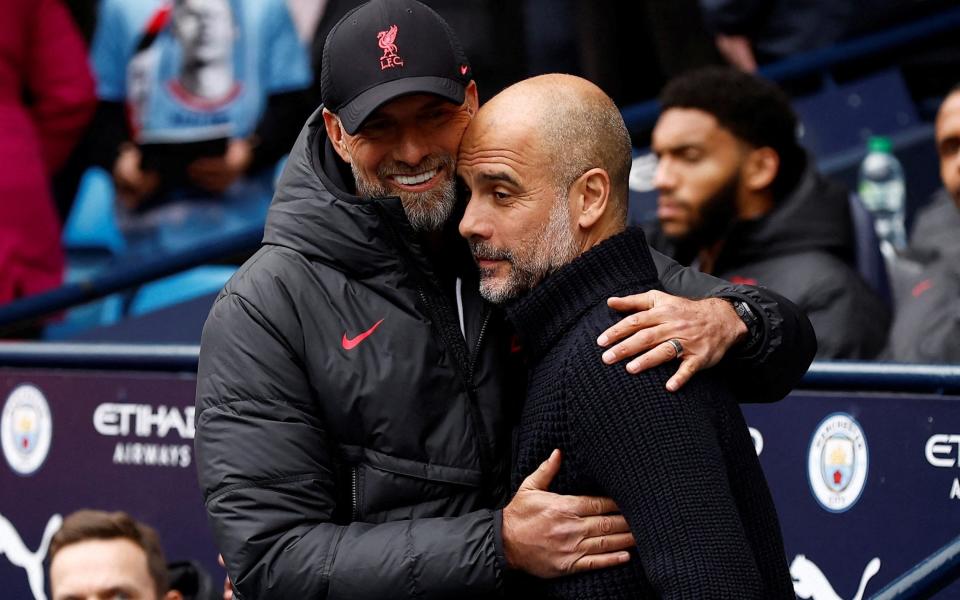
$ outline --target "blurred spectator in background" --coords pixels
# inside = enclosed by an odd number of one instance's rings
[[[287,0],[287,5],[301,41],[305,44],[310,44],[316,30],[317,24],[322,17],[325,11],[329,0]]]
[[[839,2],[832,0],[808,0],[800,3],[795,0],[699,0],[705,23],[714,36],[717,48],[729,63],[745,71],[754,72],[759,64],[785,59],[793,55],[828,46],[849,37],[865,34],[882,27],[897,24],[904,19],[918,18],[919,10],[933,10],[949,6],[953,0],[847,0]]]
[[[659,228],[651,233],[652,245],[683,263],[734,282],[767,287],[786,296],[807,312],[818,338],[818,358],[873,358],[883,349],[890,317],[887,307],[849,265],[854,251],[847,190],[819,175],[796,139],[797,121],[785,95],[771,83],[729,67],[710,67],[685,74],[669,83],[660,97],[664,109],[654,129],[652,148],[659,158],[654,183],[659,192],[658,209]]]
[[[911,236],[910,256],[924,267],[918,276],[905,282],[909,289],[898,295],[899,301],[886,356],[895,361],[927,363],[960,363],[960,85],[944,101],[937,116],[935,137],[940,161],[940,171],[945,190],[936,197],[933,203],[920,212],[915,221]]]
[[[93,510],[80,510],[66,517],[61,528],[52,539],[49,552],[50,570],[50,589],[53,600],[124,598],[132,600],[183,600],[183,594],[170,588],[167,567],[159,538],[155,530],[122,512],[111,513]]]
[[[95,105],[94,85],[86,60],[83,42],[68,13],[58,0],[14,0],[6,3],[4,17],[0,22],[0,175],[0,304],[56,287],[62,280],[63,258],[60,242],[60,229],[50,190],[50,177],[66,160],[93,113]]]
[[[704,25],[697,0],[645,0],[630,2],[615,0],[576,1],[574,27],[577,35],[580,66],[584,76],[599,85],[621,106],[654,97],[668,80],[688,70],[723,62]]]
[[[909,257],[925,266],[942,260],[948,255],[960,255],[960,84],[949,93],[940,106],[936,119],[935,136],[940,163],[940,175],[944,188],[937,193],[929,204],[917,212],[909,238],[910,242]]]
[[[98,161],[113,173],[119,200],[123,207],[121,224],[129,235],[148,240],[141,249],[153,250],[151,237],[159,226],[173,227],[191,221],[194,228],[209,231],[225,219],[223,210],[265,210],[272,193],[273,167],[291,146],[310,109],[308,92],[311,79],[307,58],[283,0],[240,2],[236,0],[147,0],[141,1],[105,0],[101,6],[92,51],[101,103],[97,115]]]
[[[747,72],[756,72],[758,64],[785,58],[791,55],[832,44],[846,36],[855,20],[864,18],[858,11],[863,0],[838,2],[830,0],[799,2],[787,0],[699,0],[707,26],[714,34],[717,48],[729,63]]]

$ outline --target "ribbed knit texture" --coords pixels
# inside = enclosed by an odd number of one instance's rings
[[[625,515],[638,542],[629,564],[552,580],[530,581],[530,597],[565,598],[615,598],[765,599],[794,598],[775,509],[739,407],[721,382],[711,379],[710,372],[699,374],[678,393],[667,393],[664,385],[677,367],[676,361],[636,376],[627,373],[623,364],[607,366],[601,362],[602,349],[596,343],[597,335],[622,317],[606,307],[606,297],[657,288],[656,272],[640,230],[630,230],[606,240],[547,278],[532,293],[508,307],[508,311],[531,361],[530,380],[519,431],[514,479],[515,487],[557,447],[563,451],[562,468],[550,489],[556,493],[611,496]]]

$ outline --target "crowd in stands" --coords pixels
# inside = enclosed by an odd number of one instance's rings
[[[649,140],[659,160],[654,182],[659,194],[658,221],[647,226],[650,243],[683,263],[734,281],[771,287],[806,309],[818,333],[819,357],[945,363],[959,360],[960,283],[956,262],[960,225],[960,92],[949,94],[935,120],[944,190],[915,216],[909,247],[890,268],[894,302],[858,275],[849,190],[817,171],[816,160],[797,140],[798,123],[787,94],[751,73],[764,65],[945,7],[936,0],[860,0],[846,3],[737,0],[686,0],[670,3],[496,1],[481,3],[428,0],[460,34],[486,95],[537,71],[562,70],[584,73],[622,104],[659,94],[664,109]],[[237,0],[16,0],[0,29],[0,121],[5,125],[0,147],[0,305],[57,287],[64,279],[65,262],[59,239],[81,172],[97,166],[110,175],[116,192],[115,218],[127,244],[127,257],[154,256],[245,219],[264,218],[280,162],[320,99],[322,80],[317,75],[329,27],[361,1]],[[707,67],[725,62],[738,68]]]
[[[273,167],[290,147],[310,109],[306,93],[312,79],[304,51],[283,1],[239,2],[228,0],[190,0],[141,2],[106,1],[101,5],[90,55],[97,80],[99,108],[94,124],[96,161],[113,173],[123,229],[140,243],[133,251],[156,252],[158,227],[188,223],[197,230],[197,219],[205,219],[212,228],[233,205],[255,202],[264,212],[272,194]]]

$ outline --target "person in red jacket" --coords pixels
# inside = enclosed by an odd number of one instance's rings
[[[14,0],[5,4],[4,19],[0,20],[0,132],[0,234],[0,305],[56,287],[62,282],[64,262],[60,241],[60,228],[50,190],[50,177],[67,159],[92,116],[96,104],[94,84],[86,58],[86,48],[67,11],[58,0]]]

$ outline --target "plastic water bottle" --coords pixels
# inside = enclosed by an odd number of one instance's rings
[[[904,221],[905,203],[905,185],[902,165],[892,153],[890,140],[885,137],[870,137],[868,144],[868,153],[860,166],[858,187],[861,200],[872,215],[883,254],[891,258],[895,256],[897,251],[905,249],[907,244]]]

